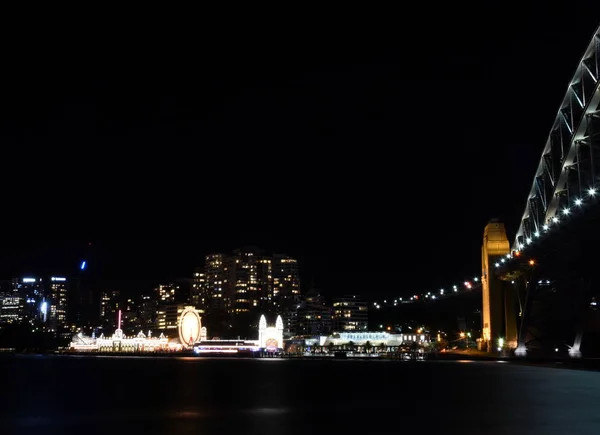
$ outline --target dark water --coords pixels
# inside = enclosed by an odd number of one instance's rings
[[[1,434],[238,434],[396,434],[400,433],[443,434],[600,434],[600,373],[515,365],[495,362],[417,362],[218,359],[181,358],[40,357],[1,358],[0,410]]]

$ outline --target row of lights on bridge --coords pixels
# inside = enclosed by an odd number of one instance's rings
[[[453,285],[450,291],[446,291],[444,288],[440,289],[438,293],[433,292],[429,292],[421,294],[416,294],[405,300],[401,297],[396,299],[390,299],[390,302],[393,301],[393,307],[404,302],[412,302],[426,300],[436,300],[437,298],[455,294],[461,291],[466,291],[470,290],[479,283],[480,279],[479,277],[475,277],[470,281],[464,281],[462,289],[457,285]],[[376,301],[372,302],[375,309],[379,309],[388,303],[387,299],[382,302]]]
[[[508,254],[498,262],[495,263],[495,267],[499,267],[508,260],[514,257],[519,257],[522,250],[533,243],[535,239],[541,237],[542,233],[546,233],[550,230],[552,225],[560,223],[560,217],[554,215],[547,224],[543,225],[541,231],[537,231],[533,233],[533,238],[527,238],[524,244],[519,244],[519,250]],[[593,187],[587,190],[587,196],[590,198],[595,198],[598,193],[596,188]],[[573,202],[575,208],[578,208],[584,205],[584,200],[581,198],[576,198]],[[570,215],[573,207],[566,207],[561,210],[561,214],[566,217]],[[535,260],[529,260],[529,265],[531,266],[535,265]]]

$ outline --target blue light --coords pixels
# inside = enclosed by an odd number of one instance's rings
[[[41,305],[41,309],[40,309],[42,313],[42,314],[46,315],[47,313],[47,302],[43,301]]]
[[[83,270],[86,268],[86,261],[83,261],[81,264],[80,269]]]

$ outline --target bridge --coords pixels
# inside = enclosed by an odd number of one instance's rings
[[[510,243],[504,223],[492,219],[484,230],[482,249],[482,271],[465,280],[440,289],[410,296],[372,302],[372,309],[408,304],[433,303],[444,299],[480,292],[482,325],[481,348],[490,352],[500,346],[512,351],[516,356],[539,355],[550,353],[573,357],[600,356],[600,312],[597,308],[600,295],[600,26],[595,32],[578,65],[552,125],[543,150],[514,240]]]

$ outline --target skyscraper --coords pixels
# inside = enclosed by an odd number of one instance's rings
[[[253,311],[267,312],[280,310],[286,306],[297,302],[300,295],[300,280],[297,260],[285,255],[268,256],[260,249],[253,247],[247,247],[234,250],[231,255],[219,254],[206,255],[204,270],[197,268],[194,273],[194,291],[198,294],[197,298],[203,302],[202,307],[209,311],[219,310],[233,314],[249,313]]]
[[[298,302],[300,295],[300,281],[299,268],[297,260],[286,255],[276,254],[273,257],[273,296],[278,305],[286,308]]]

